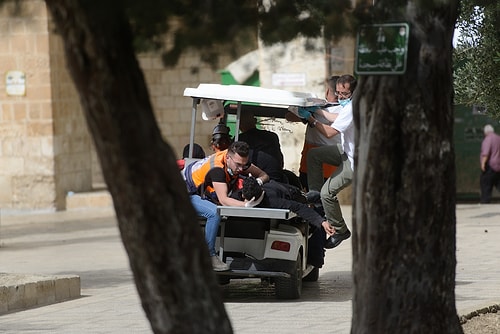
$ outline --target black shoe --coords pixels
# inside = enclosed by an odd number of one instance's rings
[[[321,199],[320,192],[318,191],[312,190],[308,192],[305,195],[306,198],[308,203],[319,203]]]
[[[329,237],[326,241],[324,247],[326,249],[331,249],[337,247],[342,241],[347,239],[351,236],[351,232],[348,229],[347,231],[341,234],[336,232],[336,233]]]

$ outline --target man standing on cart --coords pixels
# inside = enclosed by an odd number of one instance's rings
[[[356,87],[357,81],[352,75],[343,75],[336,82],[336,94],[339,98],[339,103],[342,107],[338,114],[330,116],[333,123],[331,125],[317,124],[318,130],[327,137],[332,137],[341,134],[341,144],[314,148],[309,151],[307,156],[308,172],[308,181],[310,193],[320,193],[321,200],[326,217],[330,223],[335,229],[335,233],[328,238],[325,248],[332,248],[336,247],[344,240],[348,239],[351,235],[342,214],[337,195],[343,189],[350,185],[352,181],[354,173],[354,128],[352,106],[352,96]],[[327,163],[338,167],[329,178],[324,183],[321,167],[323,163]],[[314,119],[307,109],[303,109],[298,112],[302,112],[302,116],[310,121]],[[315,197],[309,194],[308,198]]]

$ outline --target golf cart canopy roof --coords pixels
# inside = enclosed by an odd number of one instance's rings
[[[309,93],[297,92],[293,92],[282,90],[265,88],[252,86],[237,85],[205,84],[201,84],[196,88],[186,88],[183,95],[195,98],[216,99],[226,101],[244,102],[265,104],[287,106],[303,106],[324,105],[326,101],[317,97],[316,95]]]

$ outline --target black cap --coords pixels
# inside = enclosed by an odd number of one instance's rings
[[[212,135],[213,136],[217,134],[220,134],[229,135],[230,129],[224,124],[220,123],[216,125],[213,130]]]

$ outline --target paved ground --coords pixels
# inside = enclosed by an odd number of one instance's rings
[[[22,274],[63,275],[77,275],[81,276],[82,298],[65,302],[0,316],[0,333],[152,333],[140,304],[132,279],[125,252],[120,240],[113,212],[107,208],[90,210],[17,215],[7,214],[0,215],[0,272]],[[331,325],[335,323],[335,333],[350,333],[352,291],[351,270],[352,261],[350,242],[345,242],[336,249],[327,252],[326,265],[321,271],[318,282],[305,284],[302,298],[298,301],[276,301],[271,288],[261,286],[260,280],[240,281],[224,287],[226,306],[236,334],[271,333],[333,333]],[[498,304],[500,300],[500,261],[498,255],[500,248],[500,204],[484,205],[457,205],[457,257],[456,298],[458,313],[465,314],[487,305]],[[350,213],[350,207],[343,207],[343,212]],[[329,319],[321,314],[330,314]]]

